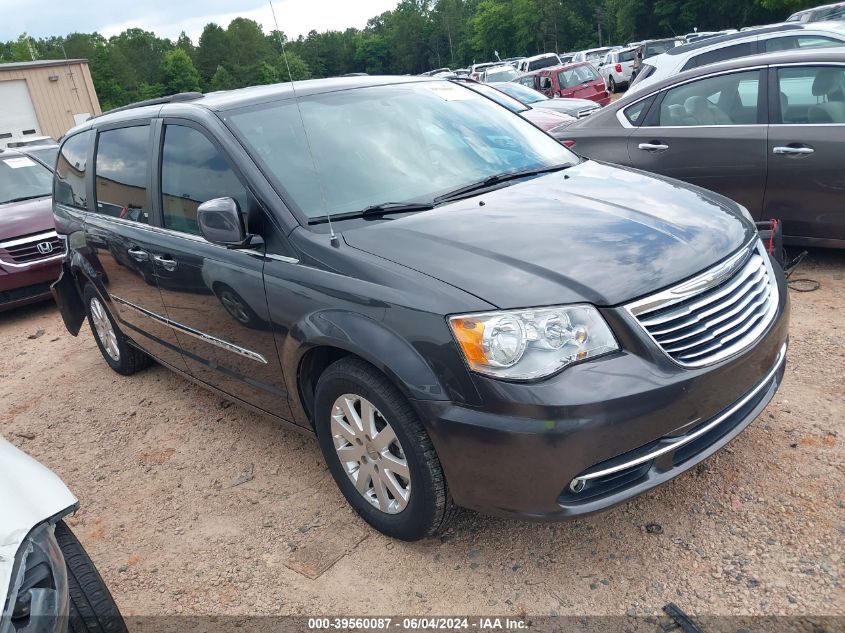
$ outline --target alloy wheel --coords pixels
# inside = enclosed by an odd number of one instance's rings
[[[406,508],[410,499],[411,489],[410,470],[402,447],[390,423],[371,402],[357,394],[344,394],[337,398],[332,408],[331,419],[331,430],[334,447],[343,468],[360,495],[376,508],[388,514],[397,514]]]
[[[99,299],[95,297],[90,300],[90,308],[92,319],[97,335],[107,354],[116,362],[120,362],[120,354],[116,334],[105,308]]]

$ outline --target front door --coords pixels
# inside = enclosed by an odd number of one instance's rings
[[[207,242],[201,235],[197,223],[197,208],[202,202],[221,197],[233,197],[248,216],[248,229],[261,235],[264,211],[248,191],[217,145],[200,129],[186,123],[164,125],[161,155],[161,169],[156,188],[161,202],[163,233],[158,239],[153,257],[155,275],[167,311],[191,373],[197,378],[227,393],[283,418],[290,419],[287,394],[267,308],[263,276],[264,258],[261,252],[230,249]]]
[[[784,235],[791,238],[845,240],[845,93],[845,65],[817,65],[784,67],[771,70],[778,89],[772,93],[771,123],[768,142],[769,172],[766,190],[764,216],[782,219]]]
[[[715,191],[746,206],[757,219],[761,215],[766,172],[766,125],[763,117],[765,108],[764,71],[754,70],[706,77],[673,88],[659,96],[643,126],[635,129],[628,139],[628,153],[631,166],[675,178]]]
[[[111,303],[110,307],[125,334],[159,359],[183,371],[187,369],[180,352],[178,342],[172,329],[167,323],[166,312],[154,275],[153,261],[156,233],[153,228],[148,182],[151,153],[151,125],[144,124],[99,131],[95,159],[94,213],[89,213],[84,224],[88,251]]]

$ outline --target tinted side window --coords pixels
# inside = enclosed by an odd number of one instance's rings
[[[660,126],[700,126],[753,124],[757,122],[757,105],[759,89],[759,71],[751,71],[710,77],[688,83],[667,91],[660,108]]]
[[[687,69],[752,55],[756,53],[756,42],[746,42],[709,51],[693,57],[685,64],[682,70],[687,70]]]
[[[83,210],[87,209],[87,202],[85,176],[88,149],[93,132],[89,130],[66,139],[57,158],[53,193],[55,202]]]
[[[781,117],[776,123],[799,124],[845,124],[845,68],[838,66],[822,66],[818,67],[798,67],[778,69],[778,77]]]
[[[791,36],[767,39],[764,43],[766,52],[772,52],[796,49],[825,47],[842,45],[844,43],[831,38],[821,36]]]
[[[165,228],[200,235],[196,219],[198,206],[202,203],[216,198],[231,197],[237,201],[242,211],[246,211],[248,199],[246,190],[224,157],[206,136],[194,128],[176,125],[166,125],[162,156],[161,181],[163,220]]]
[[[654,97],[650,97],[630,106],[623,111],[625,116],[632,125],[637,126],[641,125],[652,101]]]
[[[149,125],[144,125],[103,131],[99,135],[97,145],[95,172],[97,207],[96,211],[101,214],[147,224],[151,221],[147,204],[147,173],[150,137]]]

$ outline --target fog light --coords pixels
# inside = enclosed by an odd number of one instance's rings
[[[579,479],[573,479],[569,485],[570,490],[574,493],[580,493],[584,488],[586,484],[585,480]]]

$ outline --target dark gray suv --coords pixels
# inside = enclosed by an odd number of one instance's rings
[[[523,119],[462,85],[436,79],[351,77],[254,88],[210,95],[182,95],[101,116],[71,131],[61,146],[54,188],[55,224],[70,248],[54,291],[68,329],[76,335],[86,315],[105,361],[117,372],[130,375],[152,360],[298,430],[315,432],[331,473],[348,501],[365,520],[386,534],[410,541],[437,532],[457,505],[505,516],[556,520],[602,510],[674,477],[719,449],[747,426],[773,396],[784,372],[788,321],[788,294],[744,209],[719,195],[641,172],[584,161]]]

